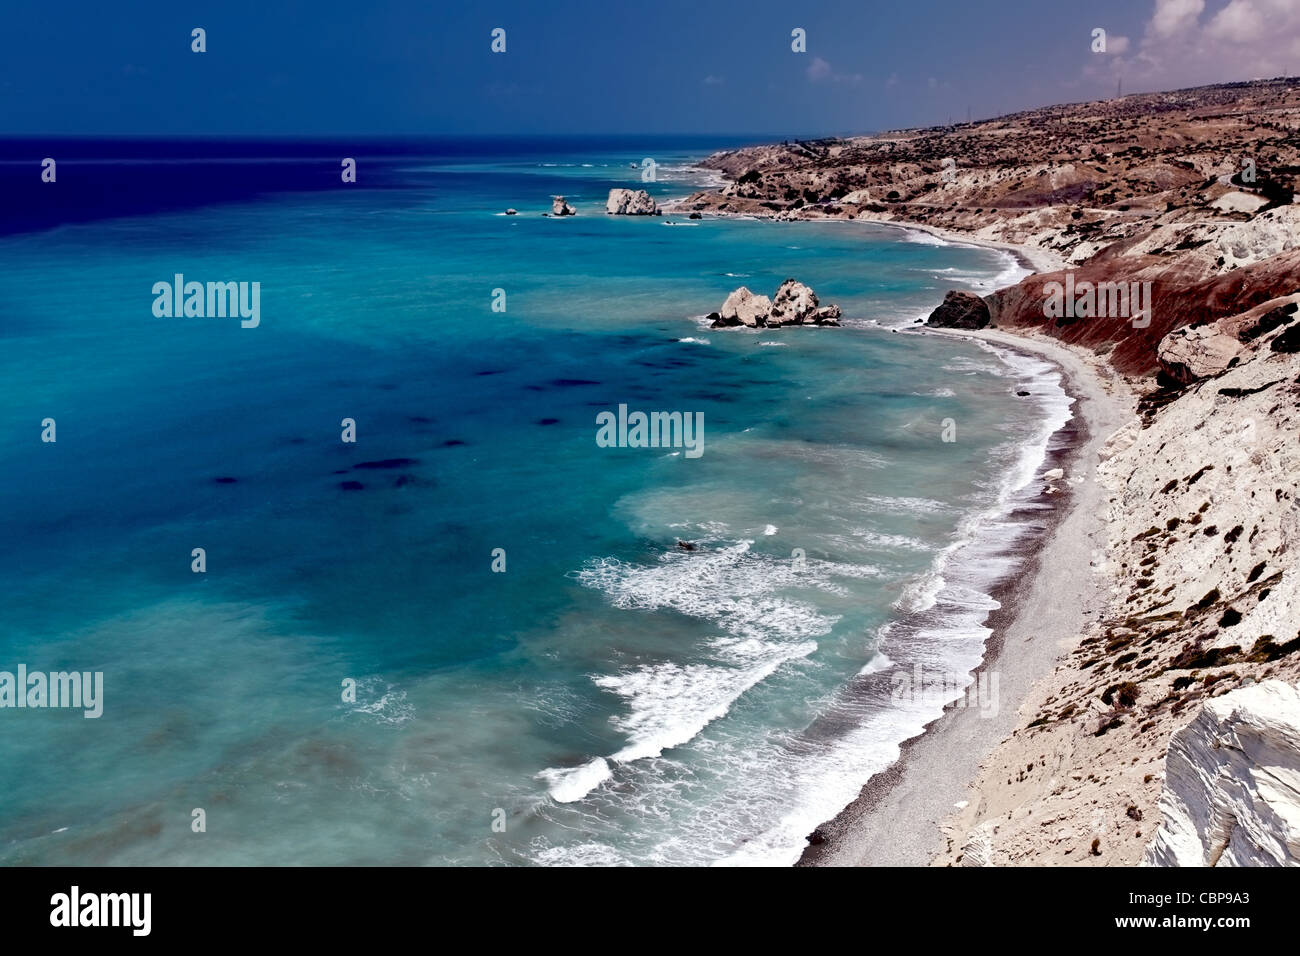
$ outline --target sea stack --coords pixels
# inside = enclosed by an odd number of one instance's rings
[[[644,190],[634,190],[622,188],[615,188],[610,190],[606,205],[607,214],[616,215],[660,215],[660,210],[653,198]]]
[[[718,313],[710,313],[711,327],[722,328],[743,326],[751,328],[776,328],[802,325],[839,326],[841,311],[837,304],[819,308],[818,298],[811,288],[795,279],[786,279],[777,290],[774,299],[752,293],[747,287],[743,286],[735,290],[727,297]]]
[[[564,196],[553,196],[553,198],[551,214],[558,217],[576,215],[576,210],[570,205],[566,201]]]

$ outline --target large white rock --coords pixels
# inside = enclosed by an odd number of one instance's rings
[[[742,286],[728,295],[720,311],[723,322],[739,322],[748,327],[756,327],[764,323],[771,310],[772,302],[766,295],[754,295],[746,286]]]
[[[817,297],[811,288],[793,279],[787,279],[779,287],[773,299],[770,314],[767,319],[767,326],[797,325],[811,320],[819,305]]]
[[[576,214],[576,210],[571,205],[567,203],[564,196],[552,196],[552,216],[571,216]]]
[[[1166,782],[1159,802],[1162,820],[1146,851],[1144,865],[1181,866],[1300,866],[1300,690],[1280,680],[1268,680],[1207,701],[1195,719],[1172,737],[1166,761]]]
[[[1239,356],[1243,349],[1242,343],[1234,337],[1219,331],[1215,325],[1184,327],[1172,331],[1164,337],[1158,345],[1157,358],[1162,370],[1180,382],[1187,383],[1217,375],[1225,370],[1233,359]]]
[[[1300,206],[1292,203],[1255,216],[1251,221],[1223,228],[1215,239],[1215,246],[1225,261],[1221,271],[1226,271],[1255,263],[1297,247],[1300,242]]]
[[[660,212],[655,201],[645,190],[634,190],[622,188],[615,188],[611,189],[607,199],[606,210],[608,214],[623,215],[656,215]]]

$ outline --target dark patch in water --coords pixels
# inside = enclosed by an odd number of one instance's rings
[[[301,445],[306,443],[306,439],[301,437],[296,437],[288,439],[287,443],[293,445]]]
[[[431,424],[434,420],[425,416],[408,416],[408,421],[419,424]]]
[[[376,460],[359,463],[353,466],[354,469],[368,469],[372,470],[381,469],[389,469],[407,467],[418,463],[417,459],[407,458],[391,458],[393,459]]]
[[[543,426],[558,424],[560,420],[556,418],[543,418],[536,421],[536,424]]]
[[[236,478],[228,476],[220,476],[214,478],[213,481],[218,484],[232,484],[237,482]]]
[[[481,370],[474,373],[477,376],[488,376],[502,373],[506,370],[500,369],[490,369],[486,370]]]
[[[713,401],[721,403],[730,403],[737,400],[731,395],[723,392],[698,392],[696,393],[690,393],[687,397],[693,400],[700,400]]]
[[[550,385],[557,387],[593,386],[603,384],[597,381],[582,379],[557,378],[551,380]]]
[[[350,469],[338,469],[332,473],[337,475],[341,474],[346,474]]]
[[[463,446],[467,444],[465,441],[458,439],[448,439],[441,443],[441,447],[450,447]]]
[[[343,490],[347,491],[362,490],[364,487],[363,483],[353,480],[339,482],[339,487]]]

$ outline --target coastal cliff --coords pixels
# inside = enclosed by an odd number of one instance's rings
[[[1300,866],[1300,688],[1275,680],[1234,691],[1205,704],[1194,721],[1173,736],[1167,761],[1168,775],[1160,801],[1161,823],[1143,861],[1149,865],[1206,866]]]
[[[1289,350],[1290,323],[1261,318],[1244,328],[1230,367],[1188,386],[1174,386],[1140,405],[1140,416],[1112,435],[1101,449],[1098,477],[1104,493],[1107,547],[1092,556],[1104,607],[1096,622],[1069,636],[1053,673],[1039,681],[1021,707],[1017,729],[990,754],[974,787],[975,799],[948,824],[948,846],[937,862],[968,865],[967,853],[992,864],[1138,864],[1161,816],[1161,787],[1186,773],[1169,743],[1222,697],[1260,680],[1300,681],[1300,580],[1293,571],[1300,557],[1300,453],[1300,355]],[[1272,759],[1300,768],[1300,752],[1274,749]],[[1149,858],[1161,864],[1187,855],[1166,848]],[[1178,785],[1185,803],[1195,803],[1186,781]]]
[[[963,241],[1016,244],[1037,272],[987,296],[951,291],[925,325],[981,335],[980,328],[1069,348],[1101,380],[1136,398],[1132,420],[1109,436],[1094,460],[1067,468],[1060,487],[1095,486],[1098,530],[1090,567],[1038,568],[1037,575],[1088,579],[1095,596],[1078,609],[1079,626],[1037,638],[1061,645],[1054,666],[1020,699],[1015,728],[986,754],[969,794],[943,819],[915,824],[942,830],[937,865],[1295,863],[1297,741],[1292,718],[1271,707],[1300,679],[1300,451],[1300,208],[1291,202],[1300,179],[1300,80],[1277,79],[1055,107],[957,126],[758,147],[716,154],[704,164],[732,180],[723,190],[696,193],[676,206],[680,211],[786,219],[851,219],[917,226]],[[901,816],[886,798],[865,805],[831,827],[834,861],[870,862]],[[1219,753],[1209,741],[1247,740],[1251,745]],[[864,834],[855,850],[842,847],[854,825]],[[1280,766],[1287,784],[1269,777]]]

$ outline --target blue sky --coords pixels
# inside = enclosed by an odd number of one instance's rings
[[[1110,96],[1121,73],[1128,92],[1281,74],[1300,67],[1300,2],[1285,0],[919,0],[886,3],[869,0],[626,3],[588,0],[465,3],[357,1],[184,3],[171,0],[72,1],[62,4],[8,2],[0,16],[0,134],[139,135],[678,133],[807,135],[933,124],[964,118],[968,106],[977,118],[1033,106]],[[1104,55],[1090,50],[1093,28],[1106,28],[1111,45]],[[191,28],[207,30],[207,53],[190,52]],[[490,52],[490,30],[506,29],[507,53]],[[807,53],[792,53],[790,33],[797,26],[807,33]]]

